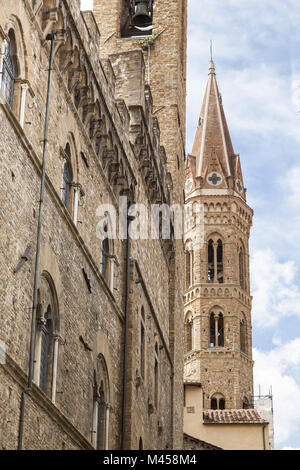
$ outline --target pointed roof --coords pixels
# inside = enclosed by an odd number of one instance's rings
[[[196,176],[205,179],[209,178],[210,173],[215,173],[222,175],[222,183],[219,184],[220,187],[227,187],[226,178],[233,176],[232,159],[234,152],[226,120],[221,97],[218,88],[216,77],[214,61],[210,60],[208,79],[203,103],[193,146],[192,153],[196,158]]]

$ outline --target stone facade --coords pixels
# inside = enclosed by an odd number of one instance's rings
[[[124,435],[123,447],[127,449],[182,449],[183,371],[182,297],[183,291],[183,245],[181,240],[132,240],[129,246],[123,238],[110,239],[106,245],[99,239],[100,205],[113,207],[119,223],[120,211],[120,196],[145,205],[183,203],[184,170],[186,1],[154,2],[153,21],[166,31],[156,40],[149,63],[148,56],[133,39],[121,38],[116,27],[120,20],[120,1],[95,1],[95,12],[80,12],[80,0],[14,0],[9,2],[1,1],[0,18],[1,83],[0,118],[0,175],[2,186],[0,201],[1,232],[0,285],[1,320],[0,337],[6,348],[6,363],[0,367],[0,449],[16,449],[20,432],[21,393],[27,389],[37,231],[38,223],[50,45],[48,34],[56,33],[50,100],[49,130],[44,198],[36,312],[35,368],[32,389],[26,397],[22,449],[119,449]],[[126,364],[126,384],[124,389],[124,366]]]
[[[185,382],[195,381],[201,383],[203,390],[203,409],[239,409],[253,406],[253,378],[251,310],[252,299],[250,293],[249,270],[249,250],[248,245],[253,212],[246,202],[246,191],[244,187],[239,156],[234,153],[217,84],[214,63],[210,62],[208,81],[192,153],[188,158],[186,178],[186,202],[196,214],[196,207],[202,208],[202,218],[199,223],[201,242],[196,230],[196,216],[193,215],[192,221],[186,232],[186,284],[184,312],[185,316]],[[193,229],[198,237],[196,245],[193,236]]]

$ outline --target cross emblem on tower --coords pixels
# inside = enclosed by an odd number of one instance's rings
[[[239,192],[241,193],[243,189],[243,187],[240,181],[241,180],[237,180],[236,185],[238,189]]]
[[[216,185],[223,179],[215,173],[213,173],[208,179],[208,181],[212,183],[214,185]]]

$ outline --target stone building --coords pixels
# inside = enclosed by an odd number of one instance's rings
[[[264,441],[267,424],[256,411],[254,418],[245,411],[253,408],[253,380],[251,302],[249,275],[249,240],[253,211],[247,204],[240,159],[234,152],[217,83],[214,62],[210,61],[208,80],[192,151],[187,160],[186,181],[186,204],[190,211],[190,215],[185,234],[186,280],[184,305],[185,351],[184,377],[186,385],[185,430],[188,435],[205,441],[211,436],[209,443],[224,448],[229,444],[234,448],[236,440],[228,430],[241,424],[246,439],[242,441],[242,433],[236,432],[241,440],[240,445],[262,445],[262,426]],[[217,440],[213,432],[209,433],[207,428],[213,425],[218,428],[217,435],[222,438]],[[238,419],[233,419],[226,410],[239,410]],[[205,413],[213,413],[205,410],[217,410],[218,415],[208,419]],[[255,426],[259,435],[258,439],[249,438]],[[194,383],[200,388],[195,391]],[[189,426],[193,421],[196,426]],[[226,422],[230,427],[225,429]]]
[[[110,234],[115,215],[117,228],[124,213],[119,201],[125,201],[125,208],[133,202],[143,204],[149,209],[154,204],[183,204],[185,123],[186,0],[133,2],[126,0],[94,0],[94,12],[80,12],[80,0],[0,0],[0,175],[2,188],[0,200],[0,341],[6,354],[0,369],[0,449],[182,449],[183,393],[182,387],[183,361],[182,299],[184,250],[182,238],[128,240],[127,235],[105,238],[104,233]],[[125,227],[132,221],[125,216]],[[103,213],[103,206],[111,209]]]

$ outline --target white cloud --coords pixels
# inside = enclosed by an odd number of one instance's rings
[[[254,373],[254,380],[257,388],[261,384],[262,394],[272,386],[274,403],[274,426],[276,447],[286,443],[300,431],[300,408],[298,404],[300,401],[300,386],[293,376],[295,369],[300,369],[300,338],[296,338],[288,343],[280,346],[268,352],[261,351],[255,348],[253,354],[255,362]]]
[[[288,197],[288,202],[292,207],[290,208],[299,210],[300,206],[300,167],[294,167],[287,172],[281,180],[281,184],[282,188],[288,188],[289,192]]]
[[[251,260],[251,276],[252,284],[253,306],[252,315],[255,328],[262,327],[268,327],[276,325],[283,317],[296,316],[300,316],[300,289],[296,282],[297,268],[294,261],[279,262],[271,249],[255,251]]]
[[[289,447],[284,447],[280,450],[287,450],[291,451],[300,450],[300,449]]]

